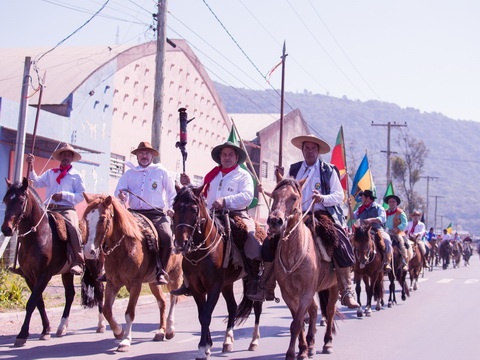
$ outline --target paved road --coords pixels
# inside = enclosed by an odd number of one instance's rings
[[[478,353],[478,326],[480,322],[480,263],[476,255],[471,261],[472,266],[443,270],[437,268],[432,272],[426,272],[419,289],[405,302],[401,302],[393,309],[384,308],[379,312],[373,312],[372,317],[358,319],[355,312],[341,306],[342,318],[336,320],[338,331],[334,339],[334,355],[316,354],[315,359],[344,360],[390,360],[414,358],[442,360],[474,359]],[[39,341],[40,318],[35,314],[32,321],[31,336],[25,347],[15,349],[12,345],[23,320],[24,313],[6,315],[0,313],[0,359],[56,359],[68,357],[79,359],[156,359],[174,360],[194,359],[199,338],[199,329],[196,308],[191,298],[183,298],[177,309],[176,317],[177,331],[174,339],[162,342],[151,342],[155,331],[155,322],[158,317],[153,297],[143,296],[138,306],[134,328],[132,349],[127,353],[114,352],[119,342],[113,338],[111,331],[101,334],[94,333],[97,318],[95,309],[83,310],[76,306],[70,319],[69,333],[63,338],[52,337],[51,341]],[[255,352],[247,352],[253,325],[253,316],[235,331],[234,353],[221,354],[225,325],[223,321],[226,309],[222,298],[215,311],[211,329],[214,345],[211,358],[234,359],[283,359],[289,339],[290,314],[282,300],[279,304],[267,301],[262,315],[260,349]],[[50,309],[49,313],[53,330],[58,325],[60,313],[59,309]],[[123,324],[124,301],[117,301],[116,314]],[[317,351],[321,350],[324,328],[318,327],[317,338]]]

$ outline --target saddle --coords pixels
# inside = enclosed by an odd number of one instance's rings
[[[149,250],[157,253],[159,252],[158,241],[157,242],[158,237],[158,233],[153,223],[150,219],[143,215],[133,210],[129,210],[132,215],[133,215],[140,226],[142,234],[146,240],[147,244]]]
[[[308,214],[305,218],[305,223],[311,232],[314,238],[316,244],[321,253],[322,257],[325,261],[330,262],[333,256],[335,247],[339,246],[339,241],[337,233],[335,227],[334,223],[327,214],[320,211],[316,211],[314,215]]]

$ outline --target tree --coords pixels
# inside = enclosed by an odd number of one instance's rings
[[[415,184],[419,181],[423,171],[425,160],[428,154],[428,150],[424,142],[412,137],[407,133],[405,133],[398,139],[397,143],[402,149],[401,155],[392,157],[391,167],[393,177],[397,182],[401,184],[400,188],[405,196],[405,207],[409,215],[416,209],[423,209],[425,203],[423,197],[414,191]]]

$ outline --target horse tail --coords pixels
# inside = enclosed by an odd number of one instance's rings
[[[239,305],[238,306],[234,321],[234,324],[238,326],[242,325],[248,318],[251,313],[253,308],[254,302],[251,300],[246,296],[247,282],[246,278],[245,276],[242,280],[243,284],[243,296],[241,301]]]
[[[86,260],[85,268],[84,273],[81,280],[81,305],[87,308],[92,308],[98,305],[103,302],[103,293],[104,287],[103,283],[99,282],[97,279],[98,274],[90,268],[96,268],[97,265],[95,260]]]

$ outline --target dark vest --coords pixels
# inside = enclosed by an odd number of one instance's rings
[[[326,163],[320,160],[320,164],[319,169],[320,173],[321,193],[326,195],[330,193],[330,180],[334,170],[335,171],[340,179],[339,171],[334,165]],[[340,204],[334,206],[326,207],[327,210],[337,224],[345,228],[345,219],[342,208]],[[292,164],[290,167],[289,175],[295,179],[303,163],[303,161]]]

